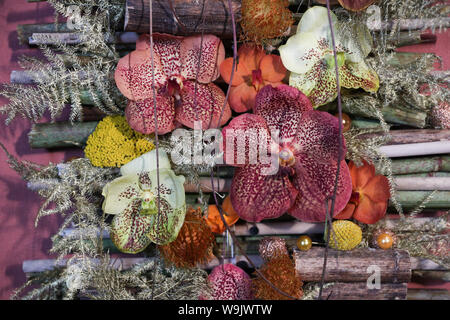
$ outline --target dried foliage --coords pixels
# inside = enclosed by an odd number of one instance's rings
[[[261,267],[260,272],[271,282],[278,288],[293,297],[299,299],[303,296],[302,286],[303,284],[299,275],[296,274],[295,264],[287,254],[271,260],[267,262]],[[252,282],[254,289],[254,294],[257,299],[270,300],[285,300],[289,298],[281,294],[275,290],[265,281],[260,276],[252,280]]]
[[[67,6],[74,5],[80,8],[80,15],[74,23],[75,30],[80,40],[77,44],[69,45],[59,41],[51,45],[38,45],[46,59],[25,56],[21,58],[20,64],[32,78],[34,84],[30,85],[18,84],[5,84],[0,92],[4,96],[9,99],[9,103],[3,106],[0,112],[7,115],[6,124],[10,123],[18,115],[36,122],[48,111],[53,122],[60,115],[68,103],[70,107],[70,121],[80,121],[83,117],[82,104],[88,102],[108,114],[122,114],[126,101],[117,89],[112,76],[119,57],[114,42],[109,41],[123,15],[123,0],[97,0],[93,1],[81,0],[68,1],[48,0],[57,13],[68,18],[72,13]]]
[[[185,220],[176,240],[170,243],[157,247],[164,258],[164,259],[171,263],[177,267],[188,268],[194,268],[197,264],[208,262],[213,256],[212,251],[215,240],[214,236],[202,215],[202,212],[200,208],[197,209],[189,208],[186,213]]]

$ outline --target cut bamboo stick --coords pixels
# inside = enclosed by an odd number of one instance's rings
[[[450,177],[450,172],[428,172],[426,173],[417,173],[398,175],[394,176],[394,179],[400,178],[411,177]]]
[[[397,190],[412,190],[416,191],[431,190],[431,191],[435,190],[450,191],[450,177],[395,177],[394,181],[397,188]]]
[[[446,155],[446,156],[420,157],[415,158],[395,159],[392,160],[392,172],[394,175],[405,174],[420,173],[439,172],[450,172],[450,156]]]
[[[397,191],[396,197],[398,202],[405,208],[414,208],[418,206],[426,197],[430,195],[430,191]],[[425,206],[425,208],[436,209],[450,209],[450,191],[437,191],[429,202]]]
[[[85,41],[79,33],[72,32],[60,33],[33,33],[28,41],[29,45],[56,45],[60,43],[69,44],[79,44]],[[114,36],[109,36],[105,35],[105,38],[108,43],[123,44],[127,45],[128,44],[135,45],[136,42],[139,36],[136,32],[119,32],[114,34]]]
[[[418,19],[403,19],[388,21],[382,21],[381,23],[377,21],[368,21],[367,25],[370,30],[376,31],[387,30],[391,30],[394,26],[400,30],[404,31],[409,30],[420,30],[442,28],[446,28],[450,27],[450,18],[446,17],[440,18]]]
[[[438,141],[422,143],[416,143],[396,145],[387,145],[379,147],[379,151],[387,156],[392,158],[397,157],[405,157],[427,155],[442,154],[446,154],[450,153],[450,141],[445,140],[443,141]]]
[[[56,122],[58,123],[42,123],[34,124],[28,135],[29,143],[32,148],[47,148],[70,147],[80,147],[84,146],[89,136],[95,129],[98,123],[99,122],[94,121],[92,122],[80,122],[73,125],[66,123]]]
[[[66,23],[51,23],[47,24],[21,24],[17,25],[17,30],[19,42],[22,44],[29,44],[29,40],[33,33],[59,33],[57,32],[65,33],[74,32],[69,28],[68,28]]]
[[[388,142],[389,145],[401,144],[420,143],[440,141],[450,141],[450,129],[437,130],[431,129],[413,129],[411,130],[390,130],[388,134],[382,132],[378,133],[374,133],[366,134],[359,136],[361,139],[378,137],[381,136],[389,136],[390,138]]]

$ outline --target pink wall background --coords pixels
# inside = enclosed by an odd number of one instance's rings
[[[33,226],[41,200],[39,196],[26,188],[24,181],[12,170],[8,166],[6,162],[7,156],[0,150],[0,299],[9,299],[14,289],[21,286],[25,281],[25,276],[21,269],[23,260],[43,259],[52,258],[47,254],[51,244],[50,237],[57,231],[60,221],[56,215],[42,218],[37,228]],[[44,2],[39,3],[28,3],[24,0],[0,0],[0,83],[9,82],[10,72],[19,68],[17,61],[19,56],[26,54],[38,54],[38,50],[29,48],[25,45],[20,45],[17,39],[16,24],[45,23],[53,23],[53,11],[49,5]],[[11,154],[22,160],[27,160],[42,164],[61,162],[75,155],[82,155],[82,150],[47,151],[30,149],[27,136],[31,126],[30,121],[23,119],[17,119],[8,126],[4,125],[5,116],[3,114],[0,118],[0,141],[4,144]],[[413,46],[401,51],[430,52],[435,52],[443,58],[445,70],[450,68],[450,31],[438,35],[437,44]],[[0,97],[0,105],[6,104],[6,100]],[[438,284],[433,287],[443,287]]]

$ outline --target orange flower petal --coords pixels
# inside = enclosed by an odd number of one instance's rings
[[[229,100],[230,107],[235,111],[239,113],[245,112],[252,109],[255,103],[255,99],[257,92],[253,86],[249,86],[245,83],[243,83],[238,86],[233,86],[230,91]]]
[[[356,208],[356,205],[353,203],[349,202],[344,209],[340,213],[333,217],[333,218],[338,219],[350,219],[353,215],[354,212]]]
[[[207,218],[205,217],[206,222],[211,229],[212,233],[222,233],[225,231],[225,227],[222,222],[220,216],[218,209],[216,205],[209,205],[208,208],[208,214]]]
[[[372,165],[364,161],[364,165],[360,167],[358,167],[352,162],[349,163],[350,175],[351,173],[353,190],[358,192],[358,189],[362,189],[369,181],[369,180],[375,176],[375,167]]]
[[[237,66],[237,68],[234,73],[233,76],[232,86],[237,86],[241,84],[251,77],[251,71],[248,70],[244,64],[240,63]],[[233,58],[227,58],[221,63],[220,68],[220,73],[223,79],[228,84],[231,76],[231,72],[233,65]]]
[[[224,225],[222,220],[218,209],[216,205],[208,205],[208,215],[206,219],[206,222],[211,229],[215,233],[223,233],[226,229],[225,225]],[[229,194],[225,199],[222,205],[225,220],[229,226],[233,225],[239,220],[239,216],[233,208],[231,203],[231,199]]]
[[[377,175],[371,179],[362,189],[362,193],[373,201],[378,202],[385,202],[389,199],[390,195],[390,191],[388,179],[382,175]]]
[[[266,55],[265,51],[261,48],[258,48],[257,46],[249,44],[244,44],[239,48],[238,52],[239,62],[238,67],[241,63],[242,64],[251,72],[251,71],[259,69],[260,63],[261,61]]]
[[[387,209],[387,201],[382,202],[378,202],[372,201],[368,196],[362,196],[358,206],[357,207],[353,216],[353,218],[363,223],[370,224],[374,224],[379,220],[384,217]]]
[[[239,216],[232,206],[230,194],[224,200],[222,207],[224,211],[224,217],[226,221],[229,225],[230,226],[234,225],[239,219]]]
[[[287,70],[282,63],[280,56],[270,54],[263,57],[260,63],[259,67],[262,72],[262,78],[267,81],[272,82],[281,82],[284,78],[286,74]]]

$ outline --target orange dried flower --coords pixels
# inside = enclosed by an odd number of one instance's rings
[[[242,17],[241,24],[244,39],[258,43],[260,43],[266,39],[276,38],[282,36],[294,22],[292,14],[288,8],[289,4],[289,0],[242,0],[241,7],[241,13]]]
[[[189,268],[194,267],[199,263],[206,263],[213,258],[212,250],[215,239],[209,227],[206,223],[204,219],[200,208],[197,209],[189,208],[186,214],[184,223],[175,241],[158,247],[158,248],[164,259],[179,267]]]
[[[296,273],[295,264],[289,256],[285,255],[275,259],[272,259],[264,264],[261,268],[260,271],[264,276],[278,288],[293,297],[300,299],[303,295],[302,287],[303,283],[299,275]],[[259,276],[251,281],[256,299],[271,300],[288,300],[289,298],[283,295],[274,289],[264,280]]]

